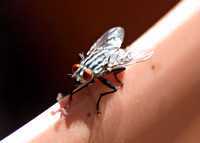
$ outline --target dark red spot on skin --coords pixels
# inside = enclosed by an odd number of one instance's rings
[[[89,118],[91,115],[90,111],[87,115]]]
[[[152,65],[151,69],[152,68],[153,71],[155,69],[155,65]]]

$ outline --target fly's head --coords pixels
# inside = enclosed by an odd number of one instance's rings
[[[75,80],[79,82],[84,83],[91,81],[93,79],[93,75],[92,71],[88,68],[85,68],[87,67],[80,65],[82,64],[74,64],[72,68],[72,73],[73,73],[72,77],[76,79]]]

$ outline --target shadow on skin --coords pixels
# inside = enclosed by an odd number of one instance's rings
[[[101,115],[99,117],[97,114],[96,105],[99,97],[101,93],[109,91],[113,91],[112,90],[97,79],[95,79],[95,82],[91,85],[85,88],[77,93],[73,95],[73,97],[70,108],[67,110],[68,115],[61,114],[61,118],[64,117],[66,128],[69,129],[73,126],[84,126],[86,125],[90,133],[89,136],[89,142],[93,142],[97,139],[106,140],[112,140],[114,136],[107,136],[104,132],[106,129],[106,132],[111,132],[116,135],[117,135],[118,130],[113,130],[112,128],[108,128],[105,120],[109,120],[110,116],[106,116],[106,114],[112,114],[112,119],[114,115],[114,120],[111,125],[110,123],[109,125],[110,127],[114,127],[113,126],[117,128],[116,125],[120,125],[122,113],[123,113],[123,108],[121,98],[114,96],[118,96],[122,95],[120,94],[123,89],[120,85],[115,79],[113,74],[108,74],[110,75],[103,76],[107,79],[112,83],[118,87],[118,89],[115,93],[109,94],[103,97],[102,98],[100,104]],[[61,101],[59,103],[61,107],[65,108],[68,102],[69,98],[69,96],[67,96]],[[119,79],[123,81],[122,76],[123,76],[123,72],[116,75],[120,78]],[[112,103],[117,103],[117,107],[116,109],[116,105],[112,105],[106,106],[109,104],[114,104]],[[109,100],[111,99],[115,101],[113,101]]]

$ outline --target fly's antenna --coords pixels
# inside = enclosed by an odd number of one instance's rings
[[[69,73],[66,75],[71,76],[74,74]]]
[[[70,73],[66,73],[66,75],[72,77],[73,74]]]

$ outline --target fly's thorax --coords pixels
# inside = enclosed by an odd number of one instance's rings
[[[105,71],[105,70],[109,60],[110,54],[110,52],[106,50],[101,50],[103,51],[97,51],[92,53],[85,58],[87,59],[85,59],[80,63],[89,69],[91,70],[94,75],[94,77],[98,77],[106,72]]]
[[[81,83],[85,83],[90,81],[92,80],[94,76],[93,77],[93,73],[90,69],[83,65],[79,64],[75,64],[74,66],[73,64],[72,70],[73,74],[72,77],[75,78],[76,81],[80,81]]]

